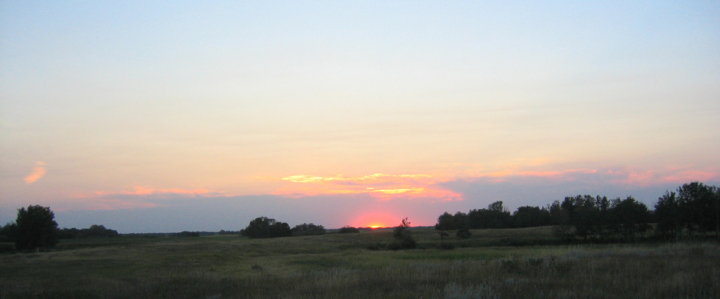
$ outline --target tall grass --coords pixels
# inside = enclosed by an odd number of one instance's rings
[[[325,235],[303,239],[293,238],[259,241],[234,238],[200,238],[196,240],[174,240],[88,248],[46,253],[6,255],[0,256],[0,298],[341,298],[345,299],[358,298],[720,298],[720,246],[711,244],[623,245],[598,245],[460,248],[450,251],[434,249],[397,251],[376,251],[319,247],[330,244]],[[354,242],[327,235],[341,246]],[[385,239],[360,233],[371,242]]]

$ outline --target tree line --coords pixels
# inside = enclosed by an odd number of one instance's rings
[[[33,251],[37,250],[44,251],[53,247],[62,239],[88,238],[99,237],[115,237],[119,235],[116,230],[108,229],[101,225],[92,225],[88,228],[83,229],[71,228],[58,229],[58,225],[54,218],[54,214],[49,207],[44,207],[37,205],[32,205],[25,208],[18,209],[17,217],[15,222],[8,223],[0,228],[0,242],[14,242],[14,250],[23,251]]]
[[[291,229],[287,223],[278,221],[267,217],[258,217],[250,222],[246,228],[240,231],[240,235],[252,238],[268,238],[283,237],[307,235],[322,235],[326,233],[325,228],[321,225],[316,225],[312,223],[306,223],[298,225]]]
[[[553,225],[553,234],[558,238],[565,241],[584,241],[601,242],[634,241],[638,236],[642,237],[651,233],[657,238],[668,239],[692,238],[712,232],[720,239],[720,189],[697,182],[691,182],[678,187],[676,192],[668,192],[659,198],[653,210],[649,210],[645,204],[636,200],[632,197],[609,199],[604,196],[581,195],[565,197],[563,201],[557,200],[545,207],[523,206],[511,214],[500,200],[489,205],[487,209],[474,209],[466,213],[458,212],[453,215],[446,212],[439,216],[435,227],[442,240],[451,231],[456,231],[457,238],[466,238],[470,236],[469,229],[500,228],[521,228]]]

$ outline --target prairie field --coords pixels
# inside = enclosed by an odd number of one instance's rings
[[[553,241],[550,227],[472,230],[472,237],[466,240],[446,239],[455,249],[440,249],[440,239],[432,228],[412,228],[413,235],[418,243],[418,248],[409,250],[382,250],[393,241],[391,229],[381,229],[351,234],[330,233],[325,235],[266,239],[250,239],[233,235],[220,235],[197,237],[128,237],[62,240],[55,250],[47,252],[0,254],[0,298],[354,298],[720,298],[720,246],[715,243],[665,243],[661,244],[565,245]]]

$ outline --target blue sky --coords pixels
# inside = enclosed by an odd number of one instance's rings
[[[230,1],[196,2],[166,1],[83,2],[2,1],[0,13],[0,222],[13,221],[17,208],[37,203],[53,208],[62,227],[104,224],[124,232],[229,229],[227,220],[173,220],[173,225],[161,226],[150,219],[194,210],[205,199],[230,212],[243,209],[235,221],[243,225],[270,209],[315,215],[316,221],[297,214],[284,221],[317,222],[332,227],[358,222],[386,222],[408,216],[417,224],[430,225],[441,212],[485,207],[494,200],[503,200],[513,209],[524,204],[541,205],[579,193],[635,197],[651,205],[664,191],[689,181],[720,183],[720,117],[720,18],[720,4],[714,1],[607,1],[599,3],[515,1],[501,2],[273,2],[255,3]],[[338,219],[300,208],[331,200],[357,200],[359,214]],[[98,215],[136,215],[132,225],[121,221],[98,223]],[[327,204],[327,213],[342,214],[343,206]],[[282,200],[305,204],[283,210]]]

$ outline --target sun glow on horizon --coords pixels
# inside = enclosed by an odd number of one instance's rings
[[[383,212],[369,211],[359,213],[357,217],[351,222],[353,226],[358,227],[368,227],[374,229],[385,228],[393,226],[389,224],[395,223],[400,221],[401,217],[390,213]]]

